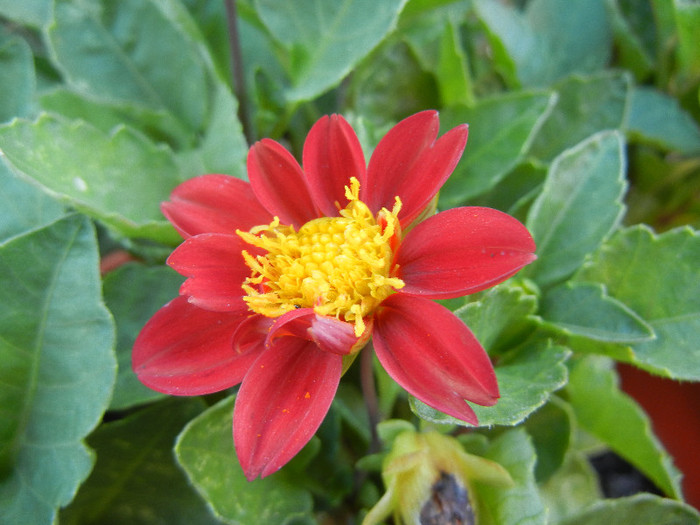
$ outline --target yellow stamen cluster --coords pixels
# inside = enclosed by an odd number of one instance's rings
[[[359,337],[365,330],[364,318],[395,290],[403,287],[405,282],[394,276],[397,267],[392,267],[392,237],[401,235],[397,216],[402,205],[398,196],[391,212],[383,208],[375,218],[367,206],[359,198],[359,182],[353,177],[345,191],[349,203],[340,213],[340,217],[323,217],[309,221],[297,231],[291,226],[280,225],[278,217],[269,225],[255,227],[248,232],[236,231],[247,243],[267,251],[265,255],[254,256],[243,250],[243,256],[252,273],[242,286],[246,294],[245,300],[251,310],[268,317],[277,317],[296,308],[313,308],[317,314],[332,316],[354,324],[355,335]]]

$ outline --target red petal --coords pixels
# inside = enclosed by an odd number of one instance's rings
[[[196,177],[185,182],[176,187],[171,194],[169,202],[164,202],[161,206],[162,212],[184,238],[203,233],[234,233],[237,228],[246,231],[256,225],[267,224],[271,221],[271,216],[261,205],[255,196],[249,183],[231,176],[214,174]]]
[[[257,345],[248,345],[244,352],[234,351],[233,335],[244,317],[226,312],[213,312],[194,307],[183,297],[178,297],[160,309],[143,328],[135,342],[132,355],[132,367],[141,382],[154,390],[175,395],[200,395],[220,391],[240,383],[244,376],[263,348],[264,337],[260,337]]]
[[[175,249],[166,262],[180,274],[189,277],[183,284],[180,290],[181,295],[189,296],[190,302],[202,308],[217,311],[234,311],[245,312],[248,308],[242,297],[244,293],[241,286],[246,277],[250,276],[251,270],[245,263],[240,251],[247,249],[252,252],[251,247],[236,235],[214,234],[201,234],[187,239]]]
[[[374,213],[383,207],[391,209],[397,195],[402,199],[402,207],[399,217],[403,226],[410,224],[420,213],[436,194],[454,169],[461,156],[466,143],[469,128],[464,124],[451,130],[436,141],[439,128],[438,112],[432,111],[424,111],[407,118],[400,122],[390,130],[380,142],[371,157],[368,169],[366,190],[363,194],[363,199]]]
[[[473,424],[477,423],[476,415],[464,400],[487,406],[495,404],[499,396],[496,378],[492,365],[486,353],[466,325],[451,312],[439,304],[422,298],[405,296],[398,292],[386,299],[375,316],[373,338],[376,355],[390,376],[410,393],[425,403],[440,411]]]
[[[280,337],[287,336],[293,336],[315,342],[322,350],[340,355],[348,355],[357,343],[358,339],[354,334],[354,325],[339,320],[332,317],[318,315],[309,307],[288,312],[276,320],[267,337],[266,345]]]
[[[337,202],[342,209],[347,205],[348,201],[345,196],[345,186],[349,186],[350,177],[358,178],[361,187],[365,185],[366,172],[364,155],[358,139],[352,127],[339,115],[323,116],[311,129],[305,141],[303,153],[303,165],[310,191],[316,204],[325,216],[338,216]]]
[[[433,298],[446,298],[462,296],[488,288],[505,280],[535,259],[535,244],[529,232],[519,221],[507,214],[490,208],[474,207],[463,207],[448,210],[433,216],[418,224],[408,233],[401,246],[396,260],[401,278],[405,283],[402,293]]]
[[[310,220],[318,217],[317,211],[308,190],[304,175],[298,163],[292,155],[278,143],[269,139],[263,139],[252,146],[249,152],[247,160],[248,174],[253,191],[261,204],[273,215],[278,217],[283,224],[292,224],[297,228]]]
[[[357,344],[359,339],[355,336],[354,329],[354,325],[336,319],[331,317],[316,315],[312,321],[310,332],[313,339],[321,349],[340,355],[347,355],[354,349]]]
[[[320,350],[315,343],[294,337],[284,337],[279,339],[261,355],[248,372],[241,386],[235,403],[233,428],[235,445],[239,461],[248,480],[269,475],[277,471],[304,447],[323,421],[335,394],[341,376],[342,356]]]
[[[274,320],[261,315],[254,314],[247,317],[238,325],[233,335],[234,350],[239,353],[247,353],[251,348],[260,346],[261,344],[265,345],[265,341],[268,333]]]

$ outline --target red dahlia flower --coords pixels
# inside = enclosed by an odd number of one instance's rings
[[[207,175],[186,181],[175,189],[162,211],[186,240],[169,257],[168,264],[187,278],[178,297],[159,310],[138,335],[133,352],[133,368],[142,382],[155,390],[176,395],[202,395],[241,384],[234,410],[233,433],[238,458],[248,480],[272,474],[291,459],[312,437],[327,413],[345,367],[371,337],[377,357],[388,373],[411,394],[439,411],[475,424],[478,418],[464,399],[482,405],[493,405],[499,396],[495,373],[486,353],[462,321],[432,299],[448,299],[476,292],[505,280],[534,259],[535,244],[525,227],[511,216],[489,208],[465,207],[446,210],[416,224],[456,165],[467,142],[467,125],[458,126],[438,139],[438,113],[428,110],[407,118],[392,128],[376,147],[367,167],[357,136],[342,116],[323,117],[311,128],[303,148],[303,170],[287,149],[267,138],[251,146],[247,163],[250,183],[225,175]]]

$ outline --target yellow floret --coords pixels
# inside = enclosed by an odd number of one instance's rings
[[[291,226],[280,225],[278,217],[266,226],[256,226],[248,232],[237,231],[238,235],[249,244],[266,251],[266,255],[254,256],[243,250],[244,260],[251,269],[251,275],[242,286],[246,294],[244,299],[252,311],[270,317],[277,317],[296,308],[313,308],[317,314],[332,316],[354,324],[355,335],[359,337],[365,330],[364,320],[387,296],[404,286],[404,281],[394,276],[397,268],[393,266],[392,237],[400,235],[398,216],[402,204],[397,196],[392,211],[383,208],[375,219],[368,207],[359,198],[359,182],[353,177],[345,193],[350,203],[340,212],[340,217],[323,217],[309,221],[297,231]]]

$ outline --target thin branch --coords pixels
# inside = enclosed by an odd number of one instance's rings
[[[249,112],[249,103],[247,94],[240,41],[240,37],[237,20],[238,18],[236,0],[225,0],[229,40],[232,81],[234,92],[238,101],[238,115],[241,122],[246,141],[250,144],[254,141]]]

